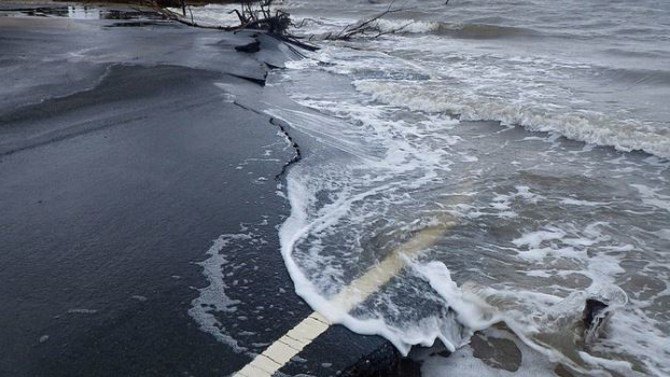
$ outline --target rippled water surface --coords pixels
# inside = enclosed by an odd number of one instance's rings
[[[447,4],[431,1],[396,2],[392,7],[404,9],[378,22],[379,31],[402,30],[376,38],[318,42],[322,49],[272,75],[272,89],[288,94],[301,108],[272,107],[266,112],[289,123],[293,131],[310,137],[318,145],[290,170],[286,186],[293,213],[280,230],[282,252],[299,294],[318,311],[358,332],[384,335],[405,353],[415,344],[431,345],[438,338],[452,351],[469,343],[471,333],[502,322],[523,342],[527,360],[547,368],[525,369],[529,375],[551,374],[558,363],[575,374],[670,375],[670,288],[670,185],[670,109],[670,4],[666,1],[451,1]],[[358,1],[332,2],[318,1],[287,1],[283,5],[304,26],[294,32],[312,36],[335,30],[387,8],[389,3]],[[617,308],[601,339],[592,344],[583,344],[580,312],[587,297],[595,297]],[[449,362],[427,362],[426,373],[450,369],[454,360],[485,373],[468,361],[473,356],[457,351]],[[215,21],[225,8],[201,8],[198,16]]]

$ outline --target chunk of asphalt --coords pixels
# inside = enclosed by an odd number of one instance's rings
[[[295,357],[278,371],[282,374],[292,375],[304,374],[320,376],[370,377],[375,376],[418,376],[419,374],[401,373],[413,370],[418,370],[418,365],[410,360],[403,358],[397,349],[387,340],[378,336],[367,336],[354,333],[339,325],[333,325],[309,344]]]
[[[255,53],[259,51],[260,51],[260,41],[256,39],[256,40],[253,41],[247,44],[236,46],[235,45],[235,50],[239,52],[250,53]]]
[[[613,312],[609,305],[597,299],[590,298],[586,300],[583,312],[582,320],[584,327],[584,340],[587,345],[595,342],[606,325]]]
[[[513,341],[508,339],[488,336],[482,333],[477,333],[471,337],[470,345],[473,350],[473,356],[481,360],[486,364],[494,368],[515,372],[519,369],[522,359],[522,353]]]

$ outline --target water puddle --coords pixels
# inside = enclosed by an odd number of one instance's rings
[[[41,7],[33,8],[13,8],[0,10],[0,16],[20,16],[43,17],[64,17],[77,20],[144,20],[141,22],[121,23],[117,23],[113,25],[124,26],[139,26],[156,25],[158,20],[164,20],[163,16],[154,12],[130,9],[111,9],[85,5],[69,5],[67,6]]]

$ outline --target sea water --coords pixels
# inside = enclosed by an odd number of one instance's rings
[[[286,1],[281,4],[298,25],[292,33],[316,39],[385,10],[396,10],[374,24],[375,30],[347,41],[315,40],[321,49],[270,75],[268,86],[289,96],[299,107],[270,106],[265,112],[288,123],[293,131],[311,139],[315,146],[289,171],[284,192],[291,205],[291,215],[280,228],[281,251],[298,293],[317,311],[359,333],[383,335],[405,354],[415,345],[433,346],[437,339],[452,355],[448,358],[420,355],[427,376],[456,371],[481,375],[503,373],[477,361],[469,344],[474,331],[511,334],[524,356],[518,375],[552,375],[558,364],[577,375],[670,375],[670,169],[670,2],[647,0],[633,2],[594,0],[586,2],[573,0],[433,1]],[[616,311],[601,337],[590,345],[582,340],[581,312],[588,297],[609,303]],[[226,9],[209,6],[197,12],[212,21]]]

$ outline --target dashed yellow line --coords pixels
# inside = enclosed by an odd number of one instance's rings
[[[303,349],[321,334],[327,330],[330,324],[320,313],[315,312],[306,318],[267,348],[263,353],[255,357],[252,362],[243,368],[234,375],[236,377],[270,377],[295,356],[300,353]]]
[[[455,219],[447,214],[443,214],[443,219],[439,225],[426,228],[418,232],[409,240],[395,249],[381,262],[372,267],[363,275],[353,281],[331,300],[331,304],[348,311],[352,309],[376,292],[392,278],[400,273],[410,260],[432,246],[447,233],[449,229],[456,225]],[[252,362],[233,375],[233,377],[270,377],[320,335],[328,329],[330,322],[318,312],[314,312],[280,338],[252,360]],[[463,196],[457,195],[450,198],[461,203]]]

